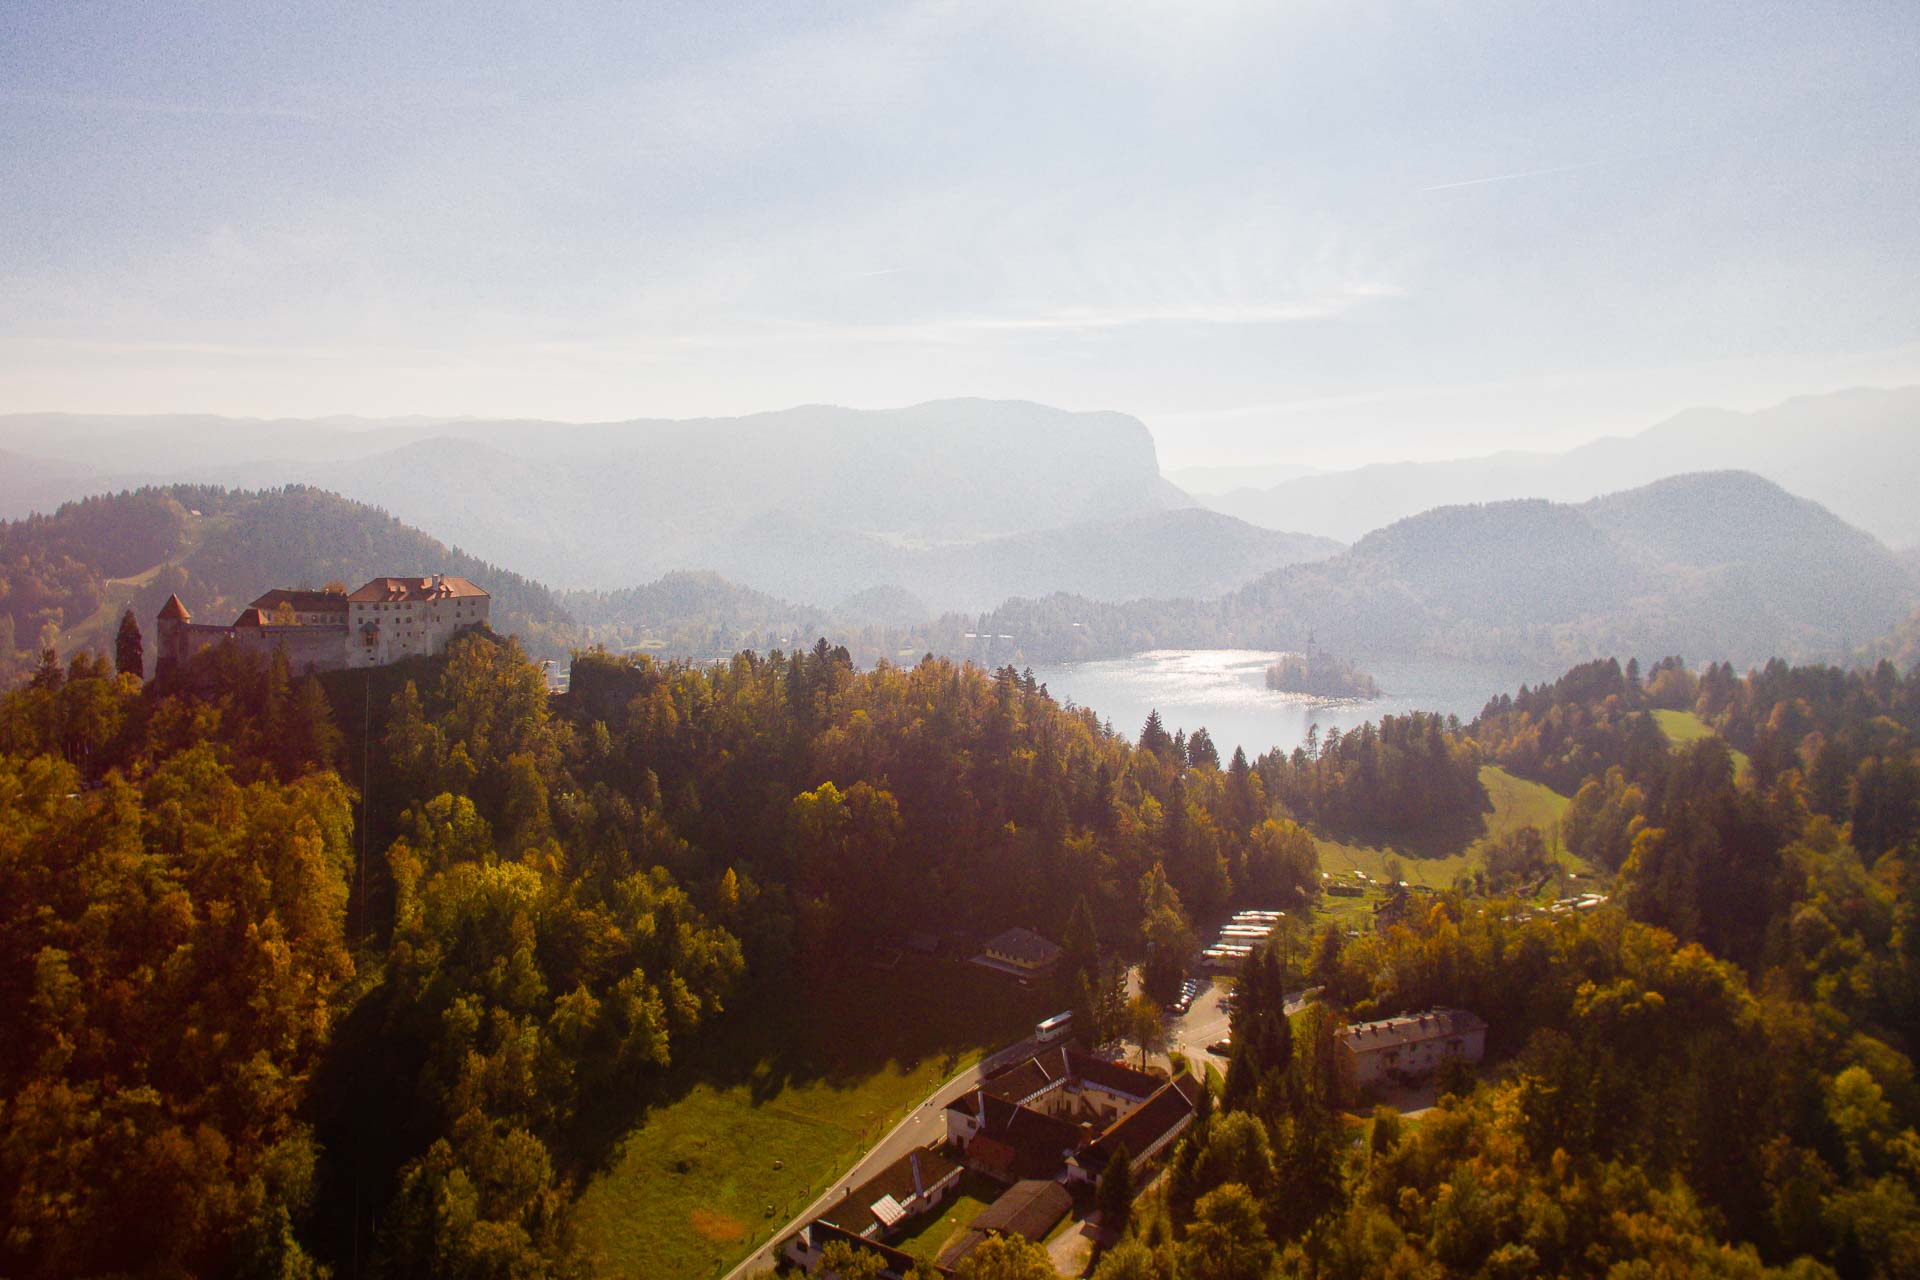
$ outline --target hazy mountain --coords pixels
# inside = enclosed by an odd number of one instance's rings
[[[1844,519],[1895,546],[1920,541],[1920,505],[1911,500],[1912,479],[1920,474],[1920,386],[1888,390],[1863,389],[1795,399],[1752,414],[1709,408],[1687,411],[1633,436],[1605,438],[1563,453],[1507,453],[1445,462],[1384,464],[1287,480],[1208,497],[1209,506],[1266,527],[1311,531],[1346,540],[1436,505],[1535,497],[1573,502],[1687,472],[1733,468],[1754,472],[1820,503]]]
[[[1189,495],[1223,494],[1246,488],[1264,488],[1286,481],[1321,473],[1323,468],[1292,462],[1268,462],[1243,465],[1221,465],[1168,468],[1165,473],[1168,480]]]
[[[1261,529],[1217,513],[1191,508],[938,546],[920,546],[796,518],[784,512],[763,514],[705,550],[701,565],[729,579],[788,598],[826,606],[871,587],[905,584],[918,598],[940,608],[978,610],[1011,596],[1061,590],[1111,602],[1180,593],[1214,597],[1275,568],[1336,554],[1342,547],[1331,540]]]
[[[1048,579],[1050,547],[1035,545],[1039,578],[1003,568],[1019,547],[992,547],[993,539],[1192,507],[1192,500],[1161,477],[1151,436],[1137,419],[1115,413],[1071,413],[1019,401],[960,399],[876,412],[816,405],[752,416],[578,424],[513,420],[241,420],[237,418],[28,415],[0,418],[0,441],[59,471],[28,486],[0,486],[0,502],[19,512],[65,487],[69,498],[119,482],[204,482],[239,487],[318,486],[392,512],[403,521],[547,581],[607,590],[699,567],[819,605],[869,588],[894,582],[940,606],[983,606],[1034,584],[1087,590],[1121,599],[1155,592],[1162,567],[1143,559],[1140,575]],[[1279,539],[1212,520],[1213,541],[1194,527],[1174,534],[1189,571],[1215,581],[1218,563],[1231,577],[1219,589],[1327,547],[1310,539]],[[1076,542],[1061,555],[1086,557]]]
[[[1067,596],[1011,601],[978,623],[979,630],[1012,635],[1027,661],[1115,655],[1154,646],[1227,645],[1282,649],[1300,647],[1310,630],[1328,648],[1360,657],[1425,655],[1552,665],[1606,654],[1761,662],[1770,656],[1835,656],[1899,623],[1919,595],[1905,566],[1879,542],[1824,509],[1750,473],[1720,472],[1682,476],[1577,505],[1528,500],[1438,508],[1379,529],[1332,559],[1279,569],[1214,602],[1167,600],[1112,606]]]
[[[886,584],[857,592],[835,605],[832,612],[834,618],[847,626],[908,627],[924,623],[933,615],[923,598],[897,586]]]
[[[84,463],[30,456],[10,450],[0,449],[0,518],[16,518],[38,511],[52,511],[62,503],[105,487],[98,482],[97,469]]]
[[[297,482],[318,486],[382,507],[402,520],[556,584],[613,588],[691,567],[733,571],[744,558],[734,550],[772,532],[924,550],[1194,505],[1159,474],[1152,437],[1138,420],[1118,413],[1074,413],[1018,401],[950,400],[879,412],[816,405],[738,418],[584,424],[477,420],[352,423],[31,415],[0,419],[0,447],[83,468],[71,497],[120,479],[188,480],[251,487]],[[920,584],[889,573],[836,581],[810,596],[823,603],[886,581]],[[789,547],[778,564],[798,563],[815,578],[829,574],[825,556]],[[755,582],[780,586],[782,576],[758,573]]]

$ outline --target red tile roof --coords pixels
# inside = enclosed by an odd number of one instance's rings
[[[347,596],[350,602],[366,603],[377,602],[420,602],[451,598],[488,598],[489,593],[465,578],[448,575],[431,575],[420,577],[379,577],[371,580]]]
[[[191,615],[177,594],[170,594],[158,615],[161,619],[187,621],[191,620]]]

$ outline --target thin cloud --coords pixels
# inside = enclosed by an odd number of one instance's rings
[[[1608,159],[1598,159],[1570,164],[1444,183],[1420,188],[1421,193],[1436,192],[1566,173],[1592,168],[1609,163]]]

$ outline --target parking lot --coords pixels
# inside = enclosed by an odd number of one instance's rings
[[[1225,999],[1232,985],[1225,980],[1202,977],[1203,988],[1185,1013],[1168,1017],[1168,1042],[1170,1048],[1187,1056],[1197,1069],[1204,1063],[1211,1063],[1224,1072],[1228,1063],[1225,1054],[1210,1054],[1206,1046],[1228,1039],[1230,1018]]]

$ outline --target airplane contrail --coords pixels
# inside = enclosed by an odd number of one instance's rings
[[[1577,163],[1440,184],[1419,189],[1422,193],[1433,192],[1563,173],[1585,169],[1605,164],[1608,160],[1592,160]]]

